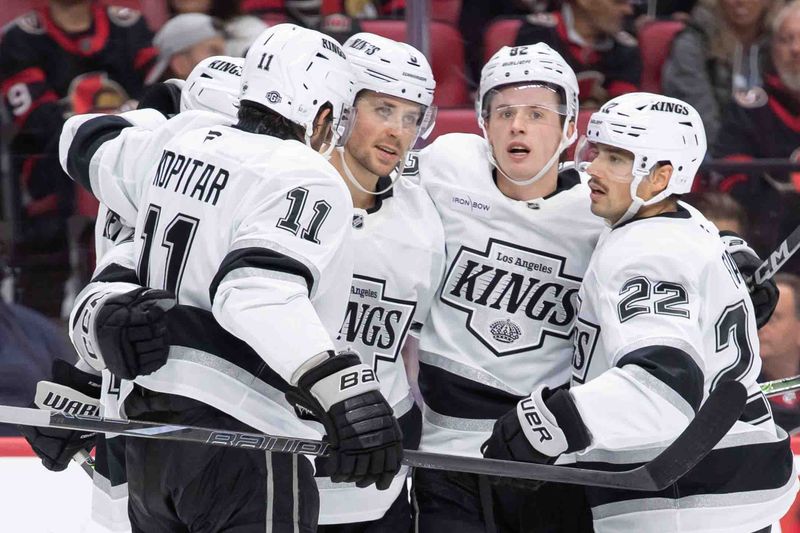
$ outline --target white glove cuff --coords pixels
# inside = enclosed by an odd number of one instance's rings
[[[372,390],[380,390],[380,385],[374,370],[365,363],[345,368],[318,381],[310,388],[310,392],[320,403],[322,407],[326,412],[330,410],[331,406],[347,399]]]
[[[568,448],[566,436],[557,423],[553,415],[546,406],[542,397],[544,386],[540,386],[528,397],[517,403],[517,415],[523,432],[534,449],[543,454],[551,457],[555,457],[565,452]]]
[[[45,381],[38,381],[34,403],[39,409],[58,411],[76,415],[100,416],[100,400],[90,397],[70,387],[56,383]]]
[[[97,313],[107,298],[113,295],[127,292],[139,288],[137,284],[118,282],[103,284],[90,293],[84,296],[82,292],[78,297],[74,313],[70,318],[70,324],[74,325],[70,332],[70,337],[75,348],[82,360],[95,370],[100,371],[104,370],[106,366],[97,341],[95,324]]]

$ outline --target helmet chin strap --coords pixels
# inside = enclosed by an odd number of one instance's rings
[[[391,180],[391,184],[381,191],[371,191],[365,188],[357,179],[353,174],[347,165],[344,153],[344,147],[339,147],[335,149],[340,158],[344,172],[346,176],[353,186],[362,192],[366,194],[377,196],[384,194],[393,188],[395,184],[399,181],[401,174],[401,169],[396,168],[394,172],[395,178]],[[397,166],[401,166],[403,165],[402,161]]]
[[[652,205],[661,201],[670,195],[670,191],[666,189],[650,199],[645,201],[637,193],[638,187],[641,182],[649,173],[636,175],[630,184],[630,193],[633,200],[624,214],[615,222],[609,225],[614,228],[632,219],[640,211],[642,207]]]
[[[511,177],[505,173],[498,163],[494,155],[494,149],[488,139],[483,120],[479,124],[483,134],[486,145],[487,153],[490,162],[502,176],[515,186],[524,186],[532,184],[539,180],[551,169],[553,165],[558,163],[558,160],[563,152],[574,140],[575,134],[569,139],[566,133],[569,125],[569,121],[565,121],[561,134],[561,140],[557,148],[554,153],[540,171],[530,178],[523,180],[518,180]]]

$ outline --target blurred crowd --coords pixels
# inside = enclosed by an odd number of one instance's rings
[[[429,0],[431,23],[431,59],[438,86],[435,102],[442,108],[436,133],[462,129],[458,121],[448,122],[448,117],[466,116],[483,62],[501,46],[545,41],[565,57],[579,75],[582,118],[612,97],[642,89],[678,97],[692,104],[702,114],[708,134],[711,159],[688,200],[721,226],[742,233],[763,258],[800,223],[800,173],[757,163],[800,160],[800,1],[768,0]],[[58,137],[62,124],[71,114],[93,112],[111,113],[135,108],[139,100],[172,97],[149,90],[157,81],[184,79],[199,61],[215,54],[243,56],[253,38],[267,26],[285,20],[328,33],[341,41],[362,29],[402,39],[407,0],[30,0],[16,19],[6,21],[0,40],[0,88],[4,101],[0,133],[3,221],[0,227],[2,294],[0,336],[3,347],[62,356],[64,348],[27,330],[43,316],[61,319],[92,270],[93,221],[98,207],[90,195],[75,188],[58,163]],[[798,374],[800,363],[800,260],[794,258],[780,275],[781,301],[771,323],[762,330],[763,378],[769,380]],[[776,413],[786,412],[785,424],[799,426],[800,401],[788,394],[775,402]],[[713,162],[723,160],[743,163],[734,170],[716,171]]]

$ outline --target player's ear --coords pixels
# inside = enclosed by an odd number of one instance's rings
[[[313,134],[311,140],[311,144],[314,149],[319,150],[323,144],[328,144],[332,141],[331,136],[331,126],[332,120],[331,109],[329,105],[325,105],[320,108],[314,120]]]
[[[653,170],[648,178],[653,188],[654,195],[659,193],[666,188],[673,173],[673,167],[669,162],[664,164],[660,164],[655,168]]]
[[[576,125],[574,121],[570,121],[569,125],[567,129],[567,133],[566,134],[567,138],[571,138],[575,131]]]

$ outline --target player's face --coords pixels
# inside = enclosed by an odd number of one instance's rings
[[[795,294],[789,285],[778,283],[780,295],[777,306],[769,322],[758,331],[761,348],[760,353],[763,360],[792,359],[796,360],[800,355],[800,320],[797,316],[795,307],[796,303],[795,299],[799,296]]]
[[[610,35],[615,34],[621,30],[624,23],[625,17],[633,15],[633,8],[631,0],[579,0],[589,19],[592,25],[604,33]]]
[[[781,79],[788,88],[796,91],[800,90],[800,10],[794,9],[786,15],[772,40],[772,60]]]
[[[558,95],[548,87],[524,86],[522,87],[506,87],[494,93],[489,100],[489,114],[485,120],[487,137],[493,149],[495,159],[502,171],[512,178],[521,181],[537,174],[548,162],[560,145],[562,134],[562,116],[559,111],[561,107]]]
[[[356,107],[357,112],[352,132],[346,146],[346,150],[354,161],[365,170],[377,176],[387,176],[394,170],[416,139],[418,130],[424,111],[423,106],[407,100],[369,91],[357,98]]]
[[[612,222],[618,221],[630,206],[632,199],[630,192],[630,185],[633,178],[632,171],[634,158],[633,154],[625,150],[602,144],[597,144],[593,146],[596,151],[591,162],[586,169],[591,177],[589,184],[590,189],[591,209],[594,214]]]
[[[751,28],[758,24],[772,0],[720,0],[720,7],[723,14],[730,24],[736,28],[745,29]]]

